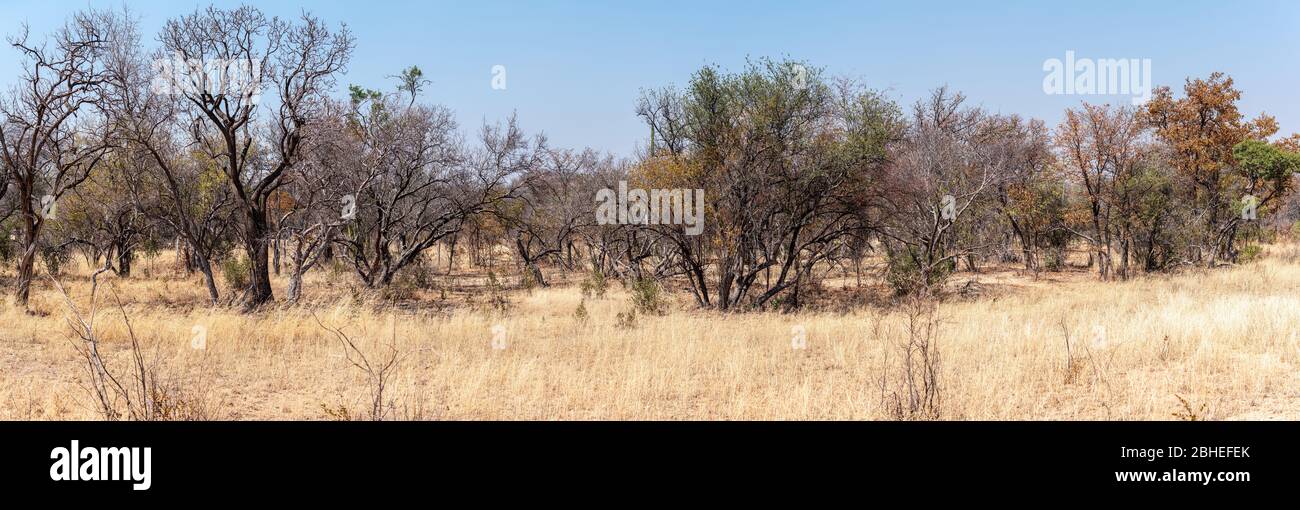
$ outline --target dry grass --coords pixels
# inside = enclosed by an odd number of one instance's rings
[[[209,419],[315,419],[364,418],[372,397],[365,374],[351,364],[339,339],[316,322],[341,329],[364,351],[381,358],[391,347],[402,355],[383,396],[391,419],[889,419],[888,393],[897,389],[901,345],[906,344],[907,316],[897,308],[865,307],[852,312],[722,314],[692,310],[678,302],[667,315],[637,315],[634,327],[619,326],[616,315],[629,309],[627,293],[615,284],[604,299],[585,299],[586,320],[573,317],[583,298],[575,285],[508,294],[510,308],[497,312],[480,287],[442,298],[440,290],[421,290],[421,306],[384,307],[350,289],[350,277],[319,272],[309,276],[306,303],[245,315],[233,309],[206,307],[198,280],[142,277],[105,281],[122,299],[147,353],[167,379],[204,403]],[[1097,283],[1084,273],[1034,281],[1005,273],[980,276],[1005,288],[975,300],[952,300],[939,306],[940,419],[1174,419],[1186,410],[1181,398],[1204,419],[1300,418],[1300,343],[1300,267],[1294,247],[1277,247],[1265,260],[1245,266],[1112,283]],[[31,316],[9,304],[0,305],[0,419],[98,419],[95,408],[81,383],[85,373],[65,317],[63,299],[46,280],[34,289]],[[98,327],[107,359],[127,363],[129,339],[119,314],[105,312]],[[90,286],[84,271],[62,278],[75,300],[85,299]],[[192,348],[195,325],[207,329],[205,349]],[[806,349],[791,348],[796,325],[806,333]],[[155,275],[169,272],[163,258],[143,267]]]

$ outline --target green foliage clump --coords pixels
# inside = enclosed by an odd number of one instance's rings
[[[241,256],[233,256],[223,260],[221,266],[222,274],[229,288],[233,290],[243,290],[249,286],[251,270],[251,264],[249,260]]]
[[[48,273],[53,276],[57,276],[61,274],[61,270],[71,257],[70,253],[65,249],[53,247],[46,247],[41,249],[40,255]]]
[[[660,315],[666,311],[667,303],[661,287],[656,281],[650,278],[641,278],[633,281],[631,288],[631,300],[634,310],[647,314]]]
[[[580,288],[581,294],[585,297],[603,298],[608,288],[608,282],[603,272],[598,269],[589,273],[585,279],[580,284]]]
[[[923,271],[914,254],[909,251],[892,253],[888,256],[885,280],[893,289],[896,295],[901,296],[910,295],[921,289],[933,287],[942,284],[956,268],[956,261],[950,260],[940,263],[927,273]]]
[[[1258,260],[1263,251],[1261,246],[1257,244],[1248,244],[1241,249],[1238,255],[1238,261],[1242,263],[1247,263]]]

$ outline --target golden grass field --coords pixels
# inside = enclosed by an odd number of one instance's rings
[[[504,313],[489,306],[486,291],[461,279],[462,291],[421,291],[418,302],[393,307],[355,293],[352,275],[318,271],[308,276],[305,303],[243,314],[237,308],[206,306],[199,279],[178,274],[166,256],[140,263],[133,279],[101,275],[101,304],[96,328],[111,366],[123,371],[131,355],[125,325],[110,296],[118,294],[155,373],[206,419],[308,420],[368,417],[371,386],[365,373],[349,364],[341,341],[317,322],[343,329],[374,362],[391,347],[404,358],[393,372],[384,397],[388,419],[510,420],[603,419],[890,419],[884,395],[896,389],[900,348],[907,336],[906,317],[897,307],[873,305],[846,312],[723,314],[694,310],[681,294],[665,316],[639,315],[632,326],[618,324],[616,315],[629,309],[627,293],[615,283],[604,298],[584,300],[589,317],[582,322],[573,313],[583,299],[575,284],[506,292],[510,306]],[[1297,246],[1276,245],[1259,261],[1239,266],[1139,278],[1124,282],[1099,282],[1083,269],[1032,278],[1009,269],[954,276],[954,285],[975,278],[990,291],[978,298],[945,300],[939,307],[940,420],[1171,420],[1195,416],[1200,419],[1300,419],[1300,258]],[[100,419],[85,385],[86,363],[78,356],[63,297],[46,278],[33,288],[31,315],[8,302],[0,306],[0,420]],[[79,307],[87,305],[90,272],[84,266],[60,278]],[[194,326],[207,328],[204,349],[193,348]],[[806,349],[792,348],[796,325],[806,333]],[[830,288],[854,284],[831,279]],[[1067,332],[1073,358],[1067,367]],[[9,293],[12,270],[3,278]]]

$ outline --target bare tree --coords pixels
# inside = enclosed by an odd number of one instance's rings
[[[992,159],[1003,155],[982,153],[977,142],[984,115],[980,110],[964,106],[964,95],[948,91],[944,86],[914,106],[912,123],[905,139],[894,155],[891,170],[885,177],[883,196],[887,198],[886,218],[880,231],[890,262],[888,277],[898,291],[909,291],[941,283],[944,277],[955,269],[958,260],[986,247],[963,242],[957,235],[964,222],[968,222],[993,181],[993,171],[1000,163]]]
[[[199,62],[202,66],[186,65],[177,88],[189,107],[198,113],[191,134],[206,155],[217,162],[232,190],[240,218],[240,237],[250,262],[250,284],[244,305],[251,309],[274,299],[270,283],[268,251],[271,229],[268,217],[268,200],[284,182],[285,173],[301,160],[307,126],[318,119],[334,75],[344,70],[355,43],[345,25],[332,33],[321,20],[304,13],[296,23],[267,17],[254,7],[244,6],[229,11],[211,7],[167,22],[159,37],[165,52],[186,63]],[[264,130],[258,125],[261,93],[271,94],[274,99]],[[214,67],[246,79],[212,83],[206,71]]]
[[[360,190],[356,200],[356,221],[346,226],[338,239],[360,278],[370,287],[387,286],[401,269],[420,261],[425,251],[462,230],[468,220],[502,200],[516,196],[522,186],[521,174],[536,166],[544,146],[544,138],[529,142],[513,118],[504,126],[484,126],[480,136],[480,148],[466,154],[455,137],[455,124],[447,108],[418,105],[403,108],[392,96],[369,94],[364,97],[354,96],[353,132],[360,142],[362,171],[351,177],[352,181],[368,181],[367,185],[347,183],[350,188]]]
[[[88,178],[93,169],[102,161],[112,143],[100,109],[101,90],[108,78],[100,62],[107,47],[111,46],[110,34],[113,25],[121,22],[112,12],[78,12],[46,41],[31,41],[25,25],[20,35],[9,39],[10,45],[20,53],[23,70],[18,82],[0,102],[0,166],[6,167],[13,184],[22,229],[21,250],[18,263],[19,280],[15,295],[17,303],[26,308],[34,272],[34,263],[41,233],[48,219],[56,215],[58,199]]]
[[[355,211],[355,198],[360,191],[367,188],[376,174],[373,167],[367,169],[360,165],[355,137],[350,136],[346,108],[336,103],[331,103],[329,113],[311,127],[318,132],[311,137],[312,143],[305,160],[295,168],[293,174],[278,196],[283,214],[277,220],[279,238],[288,242],[289,264],[289,282],[286,301],[295,302],[301,299],[304,275],[324,260],[340,228],[352,221]],[[353,179],[362,173],[366,176],[359,179]]]
[[[168,234],[183,239],[186,268],[197,268],[203,275],[211,304],[219,303],[220,294],[214,278],[213,261],[220,254],[229,250],[228,238],[234,199],[228,187],[206,185],[220,175],[215,160],[201,150],[199,142],[189,136],[198,122],[186,109],[172,82],[178,76],[154,74],[162,68],[157,63],[170,62],[161,51],[148,57],[141,46],[136,21],[128,17],[120,29],[105,64],[113,87],[106,89],[105,104],[112,119],[121,159],[131,162],[138,171],[126,172],[121,175],[138,210],[167,228]]]
[[[601,161],[594,151],[548,150],[543,159],[542,167],[530,172],[518,199],[501,203],[496,212],[506,221],[518,260],[538,285],[548,286],[539,265],[540,261],[551,258],[572,270],[574,245],[578,230],[595,225],[593,190],[587,184],[591,170]]]

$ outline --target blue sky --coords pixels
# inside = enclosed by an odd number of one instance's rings
[[[808,61],[828,74],[855,77],[908,105],[936,86],[948,84],[985,109],[1046,119],[1054,127],[1065,109],[1082,101],[1128,103],[1128,97],[1046,95],[1042,89],[1044,61],[1073,50],[1079,58],[1151,58],[1154,83],[1179,88],[1187,76],[1203,77],[1218,69],[1232,75],[1243,92],[1242,109],[1251,116],[1263,111],[1277,117],[1284,134],[1300,131],[1300,2],[1282,0],[1251,2],[1196,1],[982,2],[866,2],[550,1],[296,1],[254,2],[270,15],[295,16],[304,8],[333,23],[347,22],[359,42],[347,74],[340,79],[340,92],[349,83],[388,89],[395,83],[385,77],[408,65],[419,65],[433,82],[424,99],[452,107],[466,132],[516,111],[524,129],[545,132],[555,146],[594,148],[629,156],[648,134],[632,111],[641,88],[684,84],[695,69],[711,63],[738,70],[748,57],[789,57]],[[0,30],[13,35],[26,20],[35,34],[48,33],[70,12],[86,6],[118,6],[122,1],[8,1],[0,9]],[[149,43],[163,21],[208,3],[150,0],[125,2],[138,14]],[[0,83],[10,84],[18,69],[16,51],[0,47]],[[506,65],[507,89],[493,90],[491,68]]]

